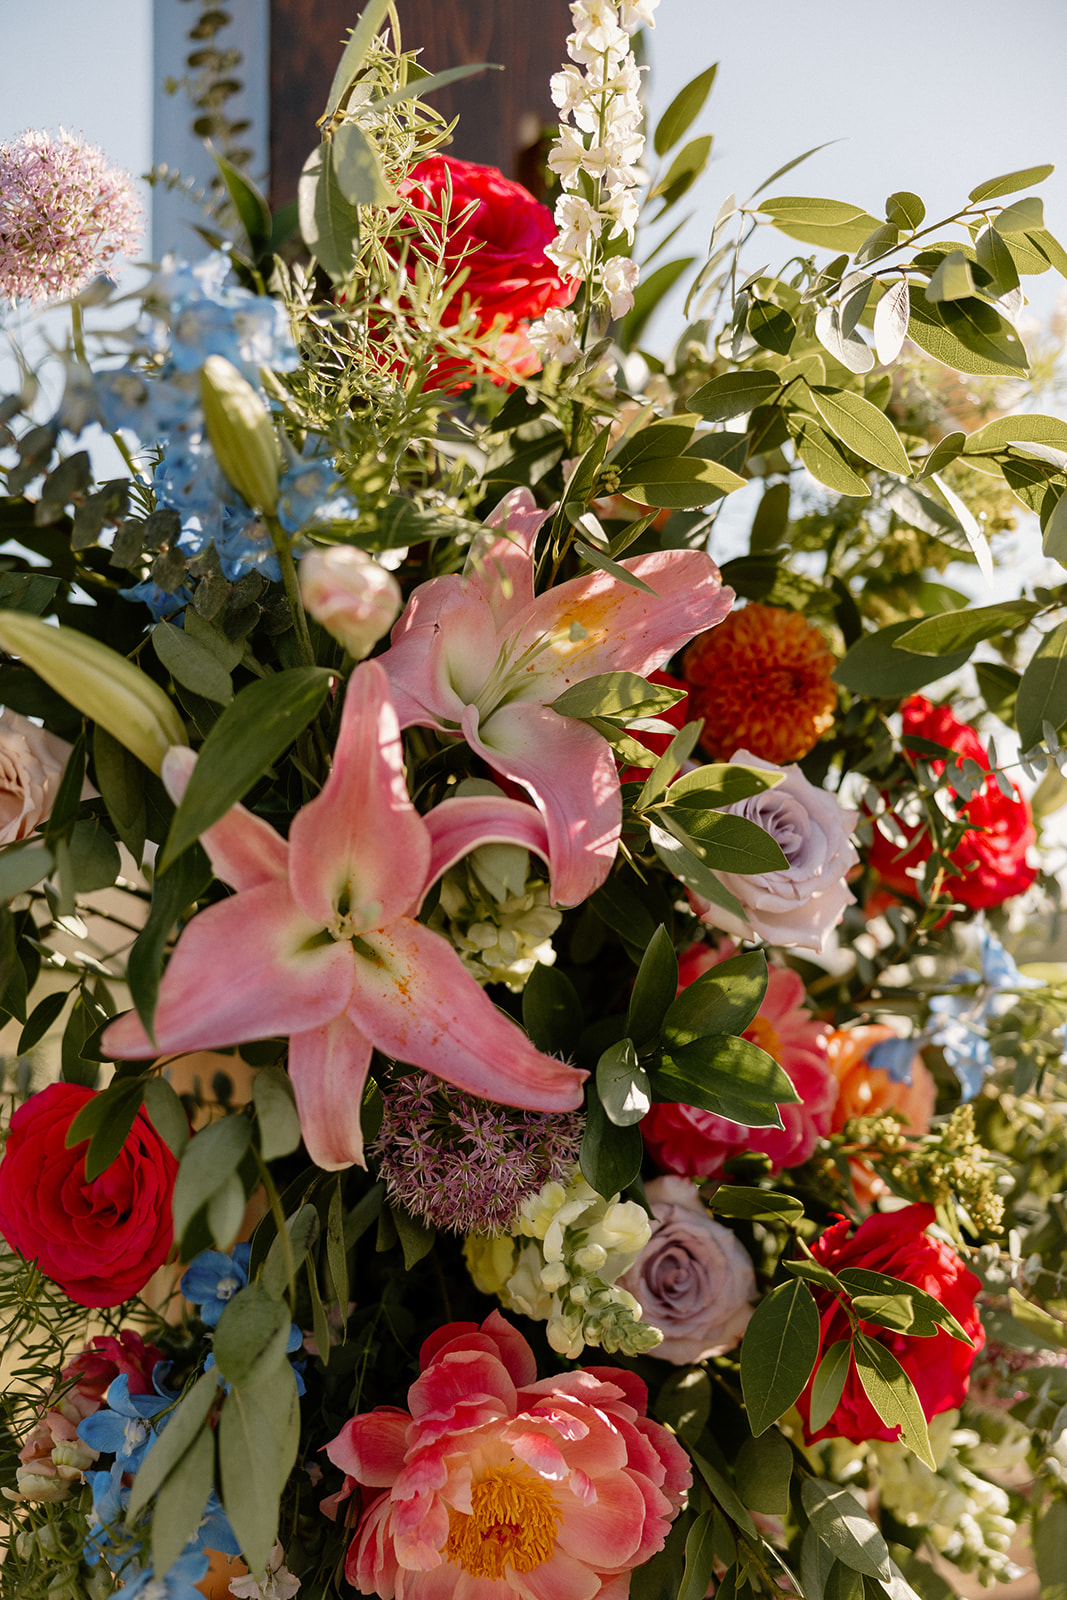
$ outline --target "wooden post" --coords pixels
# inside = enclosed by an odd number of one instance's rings
[[[505,70],[484,73],[438,92],[431,103],[448,119],[461,116],[449,153],[459,158],[495,166],[537,191],[538,148],[543,128],[558,120],[548,89],[549,77],[562,66],[570,18],[567,0],[399,0],[404,48],[421,48],[420,64],[431,71],[476,61],[501,63]],[[318,138],[316,127],[344,43],[359,14],[361,0],[270,0],[270,165],[273,208],[294,199],[300,168]]]

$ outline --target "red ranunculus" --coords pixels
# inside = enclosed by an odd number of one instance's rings
[[[551,212],[520,185],[505,178],[497,169],[438,155],[416,165],[398,189],[410,208],[431,218],[427,240],[416,231],[407,242],[406,269],[413,279],[420,259],[435,266],[439,257],[439,231],[432,218],[444,223],[443,264],[449,283],[461,273],[467,274],[440,317],[444,328],[456,325],[465,304],[477,314],[480,334],[485,336],[487,359],[465,367],[455,358],[445,357],[430,376],[438,387],[461,388],[473,365],[499,383],[539,371],[541,363],[525,332],[525,323],[548,309],[568,305],[577,293],[578,280],[563,279],[544,253],[558,232]]]
[[[933,1337],[919,1338],[861,1320],[861,1331],[891,1352],[913,1383],[926,1420],[961,1405],[967,1391],[972,1362],[986,1339],[974,1302],[981,1284],[951,1249],[924,1233],[936,1215],[932,1206],[918,1203],[889,1213],[870,1215],[849,1238],[851,1225],[846,1219],[827,1229],[813,1247],[814,1258],[836,1274],[845,1268],[860,1268],[887,1274],[926,1292],[952,1314],[975,1343],[968,1345],[940,1329]],[[883,1422],[864,1391],[854,1361],[850,1362],[841,1401],[827,1425],[813,1434],[808,1427],[812,1388],[810,1381],[798,1403],[808,1442],[839,1436],[854,1442],[897,1439],[900,1430]],[[849,1338],[849,1320],[838,1299],[826,1291],[814,1288],[821,1324],[820,1353],[825,1353],[836,1341]]]
[[[972,798],[961,805],[961,812],[972,825],[950,856],[963,875],[946,878],[944,888],[956,900],[975,910],[990,908],[1026,891],[1035,881],[1036,869],[1027,863],[1027,851],[1036,838],[1028,802],[1016,785],[1011,798],[1003,794],[992,776]],[[971,759],[985,772],[991,771],[988,755],[973,728],[959,721],[947,706],[935,707],[923,696],[913,696],[903,704],[903,742],[906,748],[909,736],[929,740],[957,752],[956,767]],[[868,861],[888,890],[915,897],[916,884],[908,869],[923,866],[932,851],[929,833],[924,833],[904,855],[875,822]],[[915,837],[920,831],[895,819],[907,837]],[[933,769],[940,773],[946,763],[933,761]]]
[[[178,1163],[142,1110],[137,1116],[121,1153],[101,1175],[89,1183],[84,1170],[86,1142],[65,1148],[67,1129],[95,1091],[68,1083],[56,1083],[39,1092],[14,1114],[0,1172],[0,1234],[27,1259],[38,1261],[42,1271],[79,1304],[92,1307],[115,1306],[139,1292],[168,1255],[172,1241],[171,1196]]]

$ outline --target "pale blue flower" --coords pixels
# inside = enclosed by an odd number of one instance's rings
[[[180,1286],[182,1294],[199,1309],[201,1320],[210,1327],[216,1326],[229,1300],[241,1289],[247,1286],[251,1246],[247,1243],[238,1243],[230,1256],[214,1250],[206,1250],[197,1255],[181,1278]]]

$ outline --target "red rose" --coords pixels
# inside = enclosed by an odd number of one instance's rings
[[[178,1163],[141,1110],[120,1154],[100,1176],[88,1183],[84,1169],[86,1141],[67,1150],[64,1140],[70,1125],[94,1092],[74,1084],[56,1083],[36,1094],[13,1115],[0,1173],[0,1234],[28,1260],[37,1259],[42,1271],[79,1304],[92,1307],[114,1306],[136,1295],[167,1257],[172,1243],[171,1196]]]
[[[932,1206],[918,1203],[889,1213],[870,1215],[849,1239],[850,1224],[846,1219],[827,1229],[813,1247],[814,1258],[835,1273],[849,1267],[882,1272],[925,1291],[953,1315],[974,1342],[969,1346],[941,1329],[932,1337],[920,1338],[861,1321],[860,1330],[892,1353],[915,1387],[926,1420],[961,1405],[967,1391],[972,1364],[986,1337],[973,1302],[981,1284],[953,1251],[924,1233],[936,1215]],[[899,1428],[885,1424],[864,1392],[854,1361],[851,1360],[840,1403],[827,1425],[813,1434],[808,1427],[812,1387],[811,1381],[798,1401],[808,1443],[834,1436],[857,1442],[898,1439]],[[820,1313],[820,1353],[826,1352],[836,1341],[849,1338],[849,1320],[839,1300],[826,1291],[813,1288]]]
[[[541,364],[525,332],[524,323],[551,308],[570,304],[578,290],[577,280],[563,280],[544,252],[558,232],[551,212],[522,186],[505,178],[497,169],[438,155],[415,166],[398,190],[412,209],[422,213],[425,238],[418,231],[407,241],[406,268],[413,279],[420,259],[434,269],[442,258],[448,285],[461,273],[467,274],[441,315],[442,327],[455,326],[465,303],[477,314],[479,333],[487,336],[488,363],[483,369],[496,382],[537,372]],[[438,387],[466,387],[460,380],[471,367],[448,357],[435,368],[431,378]],[[440,223],[446,227],[442,254],[440,250]]]
[[[944,888],[956,900],[975,910],[993,907],[1026,891],[1036,879],[1036,869],[1027,864],[1026,852],[1036,839],[1029,804],[1016,785],[1010,798],[1004,795],[992,777],[959,810],[971,825],[949,857],[964,875],[945,878]],[[957,752],[955,767],[970,759],[985,772],[992,772],[988,756],[973,728],[957,720],[948,707],[935,707],[922,696],[912,696],[902,707],[904,744],[909,735],[929,740]],[[924,866],[932,850],[930,835],[924,832],[904,855],[875,822],[868,861],[888,890],[915,897],[916,882],[906,869]],[[920,829],[896,821],[908,838],[915,838]],[[931,762],[934,772],[943,772],[945,762]]]

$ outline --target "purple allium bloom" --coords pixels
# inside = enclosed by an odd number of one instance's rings
[[[142,212],[129,174],[111,165],[100,149],[61,129],[57,139],[40,130],[29,130],[16,140],[0,144],[0,294],[12,300],[48,301],[73,295],[119,256],[132,254],[142,238]]]
[[[519,1110],[472,1096],[429,1074],[417,1071],[397,1074],[382,1090],[384,1106],[381,1128],[372,1148],[390,1199],[432,1226],[488,1236],[506,1231],[524,1199],[537,1192],[547,1181],[569,1179],[577,1161],[584,1123],[580,1113],[544,1113]]]

